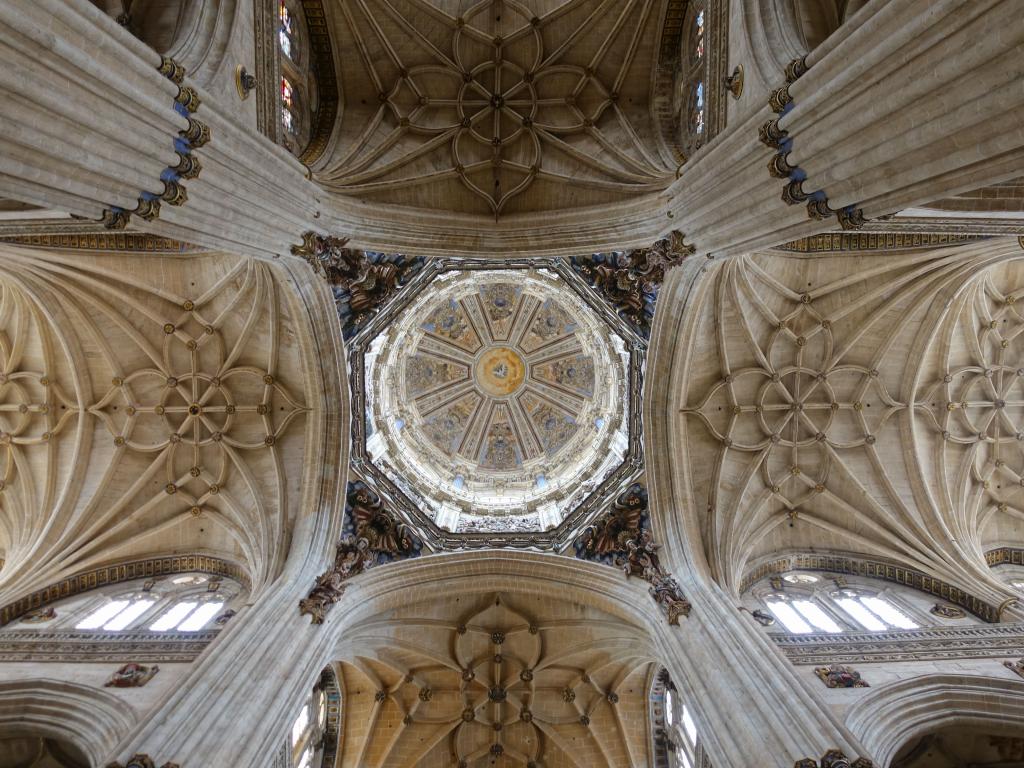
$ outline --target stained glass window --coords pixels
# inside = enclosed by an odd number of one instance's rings
[[[281,119],[282,125],[288,133],[293,134],[297,133],[297,128],[294,114],[295,102],[294,91],[293,87],[287,78],[281,78],[281,102],[282,106],[281,115]]]
[[[693,99],[694,102],[692,119],[693,127],[693,132],[698,136],[703,136],[705,125],[706,110],[704,92],[704,85],[702,81],[698,81],[695,87]]]
[[[692,51],[694,59],[699,59],[703,58],[705,51],[705,11],[701,10],[695,17],[694,30],[693,34],[694,38],[692,46]]]
[[[290,58],[294,57],[292,44],[294,33],[293,18],[286,4],[285,0],[280,0],[279,5],[279,17],[280,23],[278,35],[279,44],[283,53]]]

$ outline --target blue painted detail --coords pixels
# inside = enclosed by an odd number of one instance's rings
[[[792,181],[802,182],[807,179],[807,175],[805,171],[799,167],[795,167],[793,171],[790,172],[789,177]]]
[[[165,182],[175,182],[180,180],[180,176],[171,168],[168,167],[163,170],[160,175],[160,179]]]
[[[181,137],[174,137],[173,144],[175,151],[186,154],[191,150],[191,145],[187,140]]]
[[[111,206],[110,210],[114,213],[120,213],[125,211],[125,209],[117,206]]]
[[[817,201],[823,201],[828,200],[824,190],[818,190],[810,194],[810,198]]]
[[[784,106],[780,116],[785,115],[793,109],[795,105],[795,101],[790,101]]]
[[[843,212],[847,214],[851,215],[854,213],[855,209],[855,205],[850,205],[843,208]]]
[[[190,117],[190,113],[183,105],[176,101],[173,104],[175,111],[179,114],[185,117]]]
[[[780,154],[784,154],[790,152],[793,147],[793,140],[791,137],[787,137],[780,140],[779,144],[779,148]]]
[[[144,191],[140,195],[141,199],[149,201],[157,199],[160,196],[158,195]]]

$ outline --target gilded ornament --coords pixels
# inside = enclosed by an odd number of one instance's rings
[[[190,113],[197,111],[201,105],[201,101],[196,90],[189,86],[179,85],[178,92],[175,97],[175,101],[186,109]]]
[[[862,209],[852,206],[848,206],[836,212],[837,219],[843,230],[860,230],[867,222]]]
[[[144,220],[149,221],[157,219],[160,213],[160,198],[152,197],[145,198],[140,196],[136,207],[132,212]]]
[[[183,185],[174,180],[164,180],[164,190],[160,198],[172,206],[182,206],[188,199],[187,191]]]
[[[790,174],[797,168],[789,164],[787,159],[790,153],[784,153],[780,152],[772,156],[768,165],[769,173],[776,178],[789,178]]]
[[[202,170],[202,165],[199,159],[190,152],[186,153],[178,152],[179,160],[178,164],[171,168],[180,177],[186,179],[193,179],[198,178]]]
[[[209,126],[202,122],[191,117],[187,117],[188,123],[187,128],[181,131],[180,135],[187,140],[193,148],[198,148],[203,146],[209,142],[211,138],[211,132]]]
[[[176,84],[181,85],[184,79],[186,72],[183,66],[174,60],[165,56],[161,56],[161,62],[158,69],[161,74]]]
[[[742,64],[738,64],[734,69],[731,75],[724,79],[724,84],[727,90],[732,94],[733,98],[738,100],[742,95],[744,83],[744,69]]]
[[[782,141],[788,137],[788,132],[778,126],[778,118],[773,118],[762,125],[759,130],[759,138],[762,143],[774,149],[780,149]]]
[[[256,77],[247,71],[244,65],[237,65],[235,71],[235,80],[236,90],[241,100],[246,100],[250,92],[256,89],[258,82]]]
[[[121,209],[104,209],[101,219],[102,224],[106,229],[117,230],[125,229],[129,222],[130,218],[130,213]]]
[[[793,100],[789,92],[789,86],[788,84],[772,91],[769,96],[769,106],[773,112],[779,114],[783,113],[787,105],[791,104]]]
[[[807,62],[807,55],[794,59],[785,67],[785,76],[787,84],[791,84],[804,75],[809,69]]]

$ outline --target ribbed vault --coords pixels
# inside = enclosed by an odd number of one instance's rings
[[[1012,594],[990,574],[983,552],[997,543],[1019,539],[1024,512],[1023,393],[1022,321],[1016,297],[1024,290],[1024,260],[1015,241],[1001,241],[927,252],[893,253],[884,257],[845,254],[811,259],[767,252],[675,273],[659,303],[660,322],[654,331],[655,365],[671,378],[669,397],[654,396],[651,408],[667,405],[666,413],[648,412],[654,440],[667,439],[676,462],[670,482],[664,466],[649,470],[660,479],[656,495],[671,484],[674,502],[661,496],[660,507],[694,511],[683,523],[716,580],[738,590],[747,564],[772,552],[838,550],[882,556],[959,584],[984,584],[982,598],[998,606]]]
[[[547,766],[551,768],[648,765],[646,701],[653,668],[638,630],[594,609],[541,597],[509,596],[498,593],[443,600],[396,610],[362,624],[347,637],[344,647],[352,652],[343,665],[346,708],[340,766]]]

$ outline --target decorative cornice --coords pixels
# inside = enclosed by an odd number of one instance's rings
[[[345,593],[348,580],[370,568],[390,562],[419,556],[423,544],[396,516],[386,509],[381,498],[363,483],[358,481],[349,483],[344,532],[337,547],[333,567],[320,576],[310,593],[299,604],[300,615],[310,615],[312,624],[323,624],[329,612]]]
[[[874,768],[873,762],[865,758],[858,758],[852,761],[840,750],[830,750],[821,758],[820,762],[812,758],[807,758],[800,760],[795,763],[794,768]]]
[[[931,661],[961,659],[1000,658],[1024,654],[1024,624],[996,624],[934,627],[880,632],[863,632],[835,634],[819,633],[800,635],[785,633],[773,633],[769,635],[777,647],[796,665],[814,665],[834,663],[887,663],[911,661]]]
[[[933,595],[960,606],[987,622],[992,623],[999,621],[1000,608],[984,601],[949,583],[914,569],[890,562],[846,554],[810,553],[799,553],[761,563],[746,574],[740,585],[740,594],[746,592],[749,587],[766,576],[786,573],[797,570],[823,571],[868,577],[903,585]]]
[[[961,234],[860,232],[861,233],[827,233],[806,237],[777,246],[776,250],[798,253],[814,253],[829,252],[897,250],[946,247],[965,244],[985,239],[984,235]]]
[[[17,630],[4,632],[0,652],[0,662],[54,662],[77,663],[117,662],[130,658],[145,662],[191,662],[219,635],[218,631],[190,632],[185,633],[140,631],[112,632],[76,630],[50,631]]]
[[[207,248],[147,233],[129,231],[119,232],[106,231],[98,222],[73,219],[65,220],[45,220],[20,220],[0,222],[0,241],[22,246],[46,248],[52,250],[76,250],[161,253],[175,254],[205,252]]]
[[[659,290],[668,271],[696,252],[696,246],[685,243],[685,234],[674,230],[669,236],[650,247],[622,252],[602,253],[572,258],[572,268],[578,273],[645,339],[649,338]]]
[[[207,555],[185,554],[131,561],[114,564],[73,575],[23,597],[0,608],[0,626],[6,625],[31,610],[54,603],[65,598],[107,585],[167,574],[195,572],[226,576],[240,582],[247,590],[252,586],[248,575],[238,564]]]

